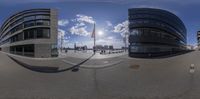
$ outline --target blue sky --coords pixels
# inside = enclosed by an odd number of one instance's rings
[[[192,45],[196,45],[196,33],[200,28],[200,15],[199,11],[200,7],[200,1],[196,0],[183,1],[181,0],[166,0],[168,1],[160,0],[100,0],[102,1],[96,0],[40,0],[0,0],[0,24],[2,24],[5,19],[9,16],[16,12],[27,9],[36,8],[54,8],[58,9],[59,15],[59,35],[63,36],[65,37],[64,46],[68,47],[73,47],[73,43],[77,43],[77,45],[86,45],[90,47],[92,46],[93,42],[91,37],[91,33],[93,28],[93,23],[96,22],[97,44],[107,45],[106,44],[110,45],[114,45],[114,47],[120,47],[124,45],[123,42],[124,35],[127,31],[127,22],[128,8],[146,7],[155,8],[159,8],[167,10],[177,15],[184,23],[187,29],[187,42]]]

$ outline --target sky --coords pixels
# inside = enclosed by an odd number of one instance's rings
[[[58,43],[60,46],[61,39],[63,36],[64,40],[63,47],[73,47],[75,43],[80,46],[86,45],[89,47],[93,47],[93,38],[91,38],[91,34],[93,30],[94,24],[95,22],[96,26],[96,41],[97,45],[112,45],[116,48],[119,48],[123,46],[125,41],[123,38],[125,38],[128,31],[128,8],[157,8],[167,10],[175,14],[182,20],[186,27],[187,31],[187,43],[191,45],[196,45],[197,43],[196,33],[200,28],[200,15],[199,11],[200,7],[200,1],[198,0],[140,0],[0,0],[0,25],[10,16],[15,13],[23,10],[35,8],[54,8],[58,10]]]

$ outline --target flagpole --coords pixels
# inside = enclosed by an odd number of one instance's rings
[[[96,35],[95,26],[95,22],[94,24],[94,55],[96,52]]]

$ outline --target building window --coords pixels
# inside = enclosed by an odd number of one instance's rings
[[[38,15],[37,14],[36,19],[50,19],[50,16],[44,15]]]
[[[35,30],[34,29],[30,29],[25,31],[24,32],[24,37],[25,41],[27,39],[34,39],[35,37]]]
[[[10,53],[21,55],[32,57],[34,57],[34,44],[29,44],[27,45],[23,45],[11,46],[10,49]]]
[[[27,27],[35,26],[35,21],[28,21],[30,22],[25,22],[24,25],[25,29]]]
[[[37,38],[49,38],[50,36],[50,30],[46,28],[40,28],[38,29],[37,30]]]
[[[35,16],[27,16],[29,17],[25,17],[24,20],[24,21],[35,20]]]
[[[16,26],[15,31],[17,31],[23,29],[23,24],[19,24],[21,25]]]
[[[23,54],[24,56],[28,56],[33,57],[34,55],[34,45],[32,44],[28,45],[23,46],[24,50]]]
[[[50,38],[50,30],[48,29],[43,29],[43,38]]]
[[[45,25],[49,26],[50,24],[51,23],[47,20],[37,20],[36,23],[36,25]]]
[[[18,33],[20,34],[17,34],[11,37],[11,43],[14,42],[18,41],[22,41],[23,39],[23,33]]]

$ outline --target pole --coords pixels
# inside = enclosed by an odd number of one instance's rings
[[[61,51],[62,53],[63,45],[63,36],[61,34]]]
[[[94,55],[96,52],[96,35],[95,26],[95,22],[94,25],[94,32],[93,30],[94,34]]]

